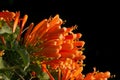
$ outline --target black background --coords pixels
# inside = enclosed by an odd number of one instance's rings
[[[86,65],[83,72],[86,73],[92,71],[93,71],[93,67],[95,67],[100,71],[110,71],[113,75],[115,74],[119,79],[120,75],[120,60],[119,53],[120,55],[119,42],[119,34],[120,34],[118,22],[119,18],[118,19],[119,10],[118,6],[118,2],[108,1],[84,1],[84,2],[77,0],[72,1],[62,0],[18,0],[0,0],[0,10],[19,11],[21,12],[21,16],[25,15],[23,14],[28,14],[28,21],[26,25],[32,23],[30,22],[34,22],[36,24],[45,18],[49,18],[50,16],[54,16],[57,14],[59,14],[62,19],[68,21],[63,25],[68,27],[69,26],[78,25],[78,29],[75,31],[83,34],[83,35],[81,39],[85,41],[86,43],[84,47],[85,49],[84,54],[86,55],[86,59],[84,62]]]

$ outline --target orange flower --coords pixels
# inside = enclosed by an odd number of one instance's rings
[[[13,12],[10,12],[6,10],[7,11],[0,12],[0,20],[1,20],[5,21],[8,25],[8,27],[10,27],[12,32],[14,33],[16,29],[17,26],[21,27],[20,28],[20,32],[17,37],[18,42],[19,41],[23,30],[25,24],[27,20],[28,16],[26,15],[22,18],[20,18],[20,11],[16,12],[17,13]],[[3,36],[0,36],[0,38],[3,44],[6,45],[6,41],[5,41]],[[13,25],[11,25],[11,22],[13,22]],[[3,27],[1,26],[0,26],[1,28]],[[22,20],[22,24],[21,22]],[[20,25],[20,23],[21,23],[21,24]]]
[[[111,77],[110,74],[110,72],[108,71],[104,72],[100,72],[96,71],[95,67],[94,70],[94,71],[90,73],[89,73],[85,76],[84,80],[106,80]]]
[[[46,72],[49,76],[51,80],[55,80],[47,67],[48,65],[50,69],[54,70],[58,70],[58,80],[90,80],[105,79],[109,78],[110,75],[109,72],[103,73],[94,71],[94,72],[89,74],[84,77],[83,73],[82,75],[83,67],[83,61],[86,57],[87,56],[83,55],[83,49],[85,42],[80,40],[80,39],[82,35],[81,33],[73,33],[73,30],[76,29],[76,26],[68,27],[70,28],[65,27],[61,27],[61,26],[63,23],[62,19],[59,18],[59,15],[57,15],[54,17],[49,19],[45,19],[43,20],[35,26],[33,25],[35,24],[31,23],[26,33],[25,32],[24,41],[25,46],[29,49],[33,48],[33,52],[31,49],[32,55],[39,58],[44,56],[43,60],[41,61],[40,62],[40,63],[42,67],[43,72]]]
[[[68,58],[62,58],[58,59],[49,61],[45,61],[41,63],[43,64],[50,65],[51,66],[51,70],[58,70],[58,79],[61,80],[72,80],[76,79],[80,80],[78,79],[83,79],[83,73],[82,75],[83,67],[83,61],[81,60],[82,61],[78,61]],[[47,70],[47,69],[45,66],[43,70]],[[47,72],[51,77],[52,75],[51,76],[49,71],[49,73]]]
[[[43,20],[34,27],[33,28],[34,24],[32,23],[31,23],[26,33],[25,34],[24,39],[24,43],[27,48],[31,47],[35,50],[32,51],[34,56],[40,57],[43,56],[47,58],[47,59],[43,60],[41,63],[47,66],[48,65],[50,65],[51,69],[55,69],[53,70],[60,69],[61,71],[61,73],[59,72],[59,80],[62,78],[62,80],[72,79],[76,79],[74,77],[78,76],[82,72],[83,68],[83,64],[79,64],[79,62],[83,62],[81,61],[85,59],[85,56],[83,54],[82,49],[85,43],[84,41],[80,41],[79,39],[81,38],[82,34],[80,33],[75,33],[71,32],[75,29],[76,29],[76,26],[68,27],[70,28],[62,27],[61,26],[63,23],[62,19],[59,18],[59,15],[57,15],[54,17],[49,19],[45,19]],[[46,71],[52,80],[53,80],[53,78],[49,71],[48,71],[46,67],[43,67],[43,71]],[[62,75],[62,77],[60,77],[60,75]],[[49,57],[51,59],[48,59]]]
[[[72,80],[77,79],[77,76],[81,75],[83,70],[83,65],[82,60],[79,64],[78,61],[75,61],[69,58],[67,58],[66,61],[62,62],[60,65],[61,75],[61,79],[64,80]],[[83,77],[82,75],[81,78]]]
[[[81,38],[81,34],[79,33],[76,34],[72,32],[76,27],[76,26],[68,28],[64,27],[62,27],[60,26],[64,23],[63,22],[59,17],[59,15],[56,15],[55,17],[51,19],[51,18],[47,20],[48,19],[45,19],[39,23],[33,28],[33,24],[31,24],[25,35],[24,40],[24,44],[25,42],[26,47],[30,46],[38,50],[38,51],[33,54],[36,56],[41,56],[57,58],[65,57],[66,58],[77,58],[81,57],[81,52],[82,54],[81,50],[84,45],[84,41],[79,41],[79,38]]]
[[[26,14],[23,19],[21,18],[20,20],[20,11],[16,12],[17,13],[13,12],[9,12],[7,9],[6,11],[0,12],[0,20],[3,20],[7,22],[5,23],[7,23],[9,27],[11,27],[13,32],[15,32],[16,28],[18,25],[21,27],[21,31],[22,31],[25,24],[27,20],[28,16]],[[12,25],[10,25],[11,20],[12,21],[15,23]],[[20,25],[19,24],[22,19],[22,24]]]
[[[2,12],[0,12],[0,20],[2,20],[6,21],[6,22],[9,26],[10,27],[11,27],[10,22],[11,21],[14,19],[15,15],[15,13],[14,12],[4,11]]]
[[[25,46],[28,50],[28,52],[32,53],[32,58],[34,57],[35,59],[32,59],[34,63],[37,56],[37,62],[36,63],[40,64],[43,71],[44,72],[46,72],[49,76],[50,80],[55,80],[51,73],[52,70],[55,70],[58,75],[58,80],[107,80],[109,77],[110,79],[110,73],[109,71],[103,72],[97,72],[95,68],[93,72],[87,74],[86,76],[82,74],[84,63],[83,65],[83,61],[86,57],[87,56],[83,55],[83,49],[85,42],[79,39],[83,36],[82,35],[81,33],[74,33],[73,30],[74,30],[78,27],[74,26],[68,28],[66,27],[62,27],[63,22],[61,18],[60,19],[58,13],[55,17],[43,20],[35,26],[34,27],[34,23],[31,23],[27,29],[28,29],[25,34],[24,37],[23,41]],[[0,12],[0,20],[2,20],[6,22],[11,29],[14,34],[18,25],[20,27],[20,31],[17,37],[18,42],[21,38],[21,36],[24,31],[24,26],[28,18],[28,15],[24,15],[24,17],[22,18],[20,18],[20,11],[16,12],[17,13],[6,11],[2,11],[4,12]],[[6,44],[5,37],[0,35],[0,39],[5,46]],[[36,77],[36,72],[32,71],[31,73],[32,77]],[[1,58],[4,54],[4,50],[0,51],[0,56]],[[13,22],[13,25],[10,24],[10,22]],[[31,54],[30,55],[31,57]],[[38,61],[39,60],[41,61]]]

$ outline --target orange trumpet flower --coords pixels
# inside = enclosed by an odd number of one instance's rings
[[[83,41],[79,41],[79,38],[81,38],[81,34],[80,33],[76,33],[76,34],[72,32],[76,27],[76,26],[70,28],[62,27],[61,26],[63,23],[62,19],[59,18],[59,15],[57,15],[51,19],[45,19],[39,23],[33,28],[28,28],[27,33],[26,33],[24,38],[24,42],[26,46],[26,47],[30,46],[36,49],[36,47],[38,51],[33,54],[36,56],[42,56],[58,58],[62,57],[66,57],[66,58],[68,57],[73,58],[80,57],[81,53],[82,52],[78,52],[78,50],[82,49],[83,45],[84,47],[85,42]]]

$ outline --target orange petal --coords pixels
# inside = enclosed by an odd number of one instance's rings
[[[63,75],[62,80],[69,80],[69,75],[70,77],[71,71],[68,69],[66,69],[64,75],[63,73],[62,77]]]
[[[20,10],[19,12],[17,12],[15,16],[15,20],[13,26],[13,34],[15,32],[17,25],[19,21],[20,14]]]
[[[110,76],[110,72],[106,71],[108,72],[103,73],[105,72],[100,72],[96,73],[94,77],[95,77],[95,79],[105,78],[109,78]]]
[[[51,80],[56,80],[54,78],[48,70],[46,66],[46,64],[42,64],[43,73],[44,72],[45,72],[49,75],[50,79]]]
[[[47,22],[47,21],[43,23],[44,24],[40,26],[42,27],[38,28],[38,30],[36,32],[36,37],[38,37],[38,39],[42,39],[40,38],[48,31],[49,27],[48,23]]]
[[[56,39],[63,40],[64,38],[65,37],[61,34],[49,34],[49,35],[42,39],[45,39],[42,41],[48,41],[49,40]]]
[[[58,14],[54,16],[52,20],[51,20],[49,24],[50,24],[50,27],[53,27],[57,22],[58,24],[60,19]]]
[[[78,46],[83,47],[85,43],[84,41],[75,41],[74,44],[74,46]]]
[[[0,38],[3,44],[6,46],[6,42],[4,36],[0,36]]]
[[[61,57],[64,58],[74,58],[75,57],[73,53],[69,51],[65,50],[67,51],[64,50],[62,51],[60,51]]]
[[[49,28],[49,29],[46,34],[48,34],[60,29],[61,29],[61,26],[59,26],[63,23],[62,22],[58,22],[60,23],[54,25],[53,27]]]
[[[65,43],[63,44],[62,45],[62,50],[72,50],[74,48],[73,44],[69,44]]]
[[[28,18],[28,15],[24,15],[22,22],[21,28],[22,30]]]
[[[29,38],[28,38],[33,28],[34,24],[35,23],[31,23],[29,26],[27,31],[24,36],[24,43],[28,41],[26,40],[29,40]]]
[[[71,78],[73,78],[73,79],[74,80],[74,77],[75,78],[83,71],[83,67],[79,67],[79,68],[72,72],[75,72],[73,73]]]
[[[46,24],[47,19],[45,19],[43,20],[36,25],[31,33],[32,34],[36,32],[45,22]]]

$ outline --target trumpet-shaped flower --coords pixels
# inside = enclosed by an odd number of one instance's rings
[[[32,22],[28,29],[24,37],[24,43],[27,48],[31,47],[37,50],[33,51],[33,56],[40,57],[45,56],[43,57],[47,59],[43,59],[40,63],[42,66],[44,72],[48,73],[49,76],[51,80],[54,80],[53,76],[51,75],[50,70],[48,70],[47,66],[50,66],[50,69],[54,70],[58,70],[58,80],[89,80],[88,77],[92,80],[94,80],[91,78],[98,79],[105,79],[109,77],[109,76],[108,72],[104,73],[98,73],[94,71],[95,72],[91,73],[93,75],[89,77],[89,73],[87,76],[84,76],[82,73],[84,64],[83,63],[84,58],[87,56],[83,55],[83,49],[85,42],[81,40],[80,39],[82,35],[81,33],[74,33],[73,30],[76,29],[76,26],[68,27],[70,28],[64,27],[62,27],[63,22],[61,18],[59,18],[59,15],[57,15],[54,17],[49,19],[45,19],[43,20],[34,27],[33,28],[34,24]],[[107,74],[108,75],[103,77],[101,76],[105,74]]]
[[[43,56],[47,58],[48,60],[43,60],[41,63],[43,64],[50,65],[51,68],[54,69],[54,70],[59,68],[59,69],[63,71],[59,74],[65,75],[65,74],[69,76],[64,77],[64,75],[62,80],[71,79],[68,77],[73,76],[75,76],[82,72],[83,65],[78,63],[81,62],[85,59],[85,56],[83,54],[83,47],[85,43],[84,41],[80,40],[80,39],[82,35],[81,33],[73,33],[73,30],[76,29],[76,26],[68,27],[70,28],[64,27],[62,27],[63,22],[61,18],[59,18],[59,15],[57,15],[54,17],[49,19],[45,19],[43,20],[34,27],[33,28],[34,24],[32,22],[28,29],[24,37],[24,43],[27,48],[31,47],[35,49],[37,49],[33,53],[34,56],[39,57]],[[51,76],[46,67],[42,68]],[[67,70],[69,73],[64,72]],[[72,70],[72,74],[70,74],[71,72]],[[50,59],[48,59],[49,57]],[[75,72],[76,71],[78,72]]]
[[[56,15],[54,18],[50,19],[45,19],[39,23],[33,28],[32,29],[33,25],[31,23],[31,25],[27,31],[25,35],[24,40],[26,47],[30,46],[38,50],[39,51],[34,52],[34,55],[39,57],[40,56],[50,57],[55,58],[73,58],[75,59],[80,58],[84,58],[80,55],[82,55],[82,47],[83,47],[85,42],[83,41],[79,41],[79,37],[80,39],[82,35],[80,33],[76,33],[76,34],[72,32],[76,27],[77,26],[69,27],[71,28],[62,27],[60,26],[64,23],[63,22],[59,17],[59,15]]]
[[[20,11],[16,12],[2,11],[4,12],[0,12],[0,30],[4,27],[1,23],[5,22],[10,29],[13,35],[18,29],[16,28],[19,27],[19,33],[18,33],[16,38],[11,40],[17,40],[14,42],[10,42],[10,44],[8,45],[9,41],[10,40],[0,33],[0,43],[2,46],[1,50],[0,51],[0,58],[4,56],[5,52],[9,52],[11,48],[12,49],[11,52],[13,52],[16,56],[17,54],[15,53],[19,53],[19,59],[22,59],[25,66],[24,70],[21,72],[27,71],[26,67],[27,69],[28,67],[28,73],[26,74],[30,74],[31,76],[31,78],[36,78],[38,73],[37,74],[32,67],[36,67],[36,62],[37,64],[37,68],[38,70],[38,66],[43,72],[47,73],[50,79],[51,80],[55,80],[54,75],[53,77],[53,72],[57,73],[57,79],[60,80],[108,80],[106,79],[110,78],[110,72],[108,71],[104,72],[100,72],[96,71],[96,68],[94,68],[94,71],[89,73],[85,75],[82,72],[84,67],[84,63],[83,62],[86,57],[83,53],[85,43],[82,39],[81,41],[82,34],[80,33],[76,33],[72,32],[77,28],[76,24],[75,26],[67,27],[62,27],[64,22],[59,16],[58,14],[53,17],[51,17],[48,19],[44,19],[36,25],[33,24],[35,23],[31,23],[28,27],[24,29],[25,24],[28,18],[28,15],[24,15],[24,17],[22,18],[20,18]],[[16,69],[12,70],[11,71],[18,75],[20,78],[24,80],[22,76],[18,74],[22,70],[22,67],[20,70]],[[17,47],[11,47],[8,49],[10,47],[5,48],[4,49],[3,45],[8,46],[14,46],[17,44]],[[23,35],[23,39],[21,36],[24,31],[26,33]],[[18,73],[16,72],[13,70],[18,70],[18,72]],[[29,60],[30,57],[31,61],[31,63]],[[22,48],[19,50],[17,49]],[[19,63],[19,61],[16,62]],[[26,72],[24,73],[25,75],[26,73]],[[26,76],[27,75],[23,76],[26,77]],[[18,43],[15,42],[17,41]],[[13,45],[12,45],[11,44],[15,44]],[[33,70],[29,70],[32,69],[33,69]],[[12,21],[12,25],[11,23]],[[20,41],[20,45],[19,43]]]

